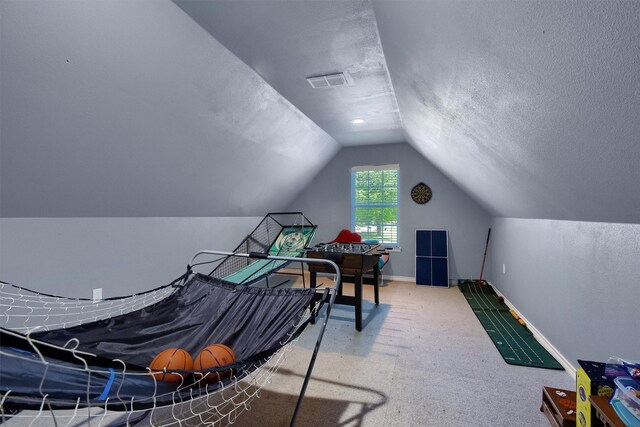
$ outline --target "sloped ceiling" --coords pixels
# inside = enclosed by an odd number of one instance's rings
[[[377,31],[374,13],[370,1],[335,1],[331,0],[311,1],[287,0],[221,0],[207,1],[173,0],[190,16],[219,41],[250,66],[274,88],[342,145],[390,143],[405,141],[397,106]],[[307,82],[306,77],[342,73],[347,76],[350,85],[315,89]],[[362,119],[365,123],[353,124],[353,119]]]
[[[382,128],[365,134],[347,123],[351,117],[369,114],[367,100],[379,93],[385,101],[375,108],[389,115],[397,102],[401,119],[380,121],[402,126],[406,140],[495,216],[640,223],[640,20],[640,3],[632,0],[607,3],[599,1],[559,2],[555,0],[521,1],[380,0],[310,1],[284,0],[174,0],[198,23],[262,76],[270,84],[343,145],[390,142],[398,137],[394,126],[392,135]],[[366,69],[370,66],[374,77],[355,74],[353,88],[310,89],[303,77],[318,72]],[[391,82],[384,81],[383,69],[389,73]]]
[[[566,1],[395,1],[375,0],[374,4],[380,35],[409,142],[496,216],[640,223],[640,1]]]
[[[640,1],[575,1],[322,0],[209,0],[76,2],[7,0],[0,2],[2,23],[0,213],[4,216],[198,216],[255,215],[283,207],[304,188],[342,146],[407,141],[495,216],[640,223]],[[344,88],[310,89],[305,76],[346,71],[354,84]],[[366,118],[365,126],[352,125],[352,118]]]
[[[3,217],[135,217],[260,216],[288,205],[336,153],[340,145],[170,1],[71,1],[3,0],[0,4],[1,33],[0,106],[2,113],[0,127],[0,212]]]

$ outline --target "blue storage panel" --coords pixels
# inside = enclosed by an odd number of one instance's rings
[[[432,278],[432,285],[437,286],[449,286],[448,267],[448,258],[437,258],[433,257],[432,260],[431,270]]]
[[[416,284],[423,285],[442,286],[449,287],[448,257],[448,232],[445,230],[416,230]]]
[[[416,256],[420,256],[422,257],[427,256],[431,256],[431,246],[432,232],[429,230],[416,230]]]
[[[416,284],[429,284],[431,281],[432,272],[431,271],[431,260],[425,257],[417,257],[416,262]]]
[[[433,230],[432,233],[432,247],[431,256],[436,257],[442,257],[447,258],[448,251],[447,250],[447,232],[442,230]]]

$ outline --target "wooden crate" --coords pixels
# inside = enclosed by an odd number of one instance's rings
[[[550,387],[543,387],[542,404],[540,410],[546,415],[553,427],[576,427],[576,393],[573,391],[558,389]]]

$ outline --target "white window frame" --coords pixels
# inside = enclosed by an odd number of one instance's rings
[[[351,168],[351,230],[357,233],[356,226],[356,221],[355,216],[356,208],[386,208],[391,207],[395,208],[397,213],[396,220],[395,241],[390,241],[380,240],[381,244],[387,247],[399,247],[400,211],[400,169],[399,164],[389,164],[383,165],[356,166]],[[355,194],[355,178],[356,172],[373,171],[378,171],[381,170],[397,170],[397,199],[395,203],[391,204],[384,203],[376,204],[370,204],[364,205],[360,204],[356,205]],[[385,224],[369,224],[369,226],[380,226],[385,227]],[[367,239],[364,235],[362,239]],[[370,188],[378,188],[376,187],[367,187]],[[384,232],[382,234],[384,237]]]

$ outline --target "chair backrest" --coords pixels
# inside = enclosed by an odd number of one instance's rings
[[[358,243],[362,241],[362,238],[360,234],[351,231],[347,229],[342,229],[337,236],[331,243]]]

